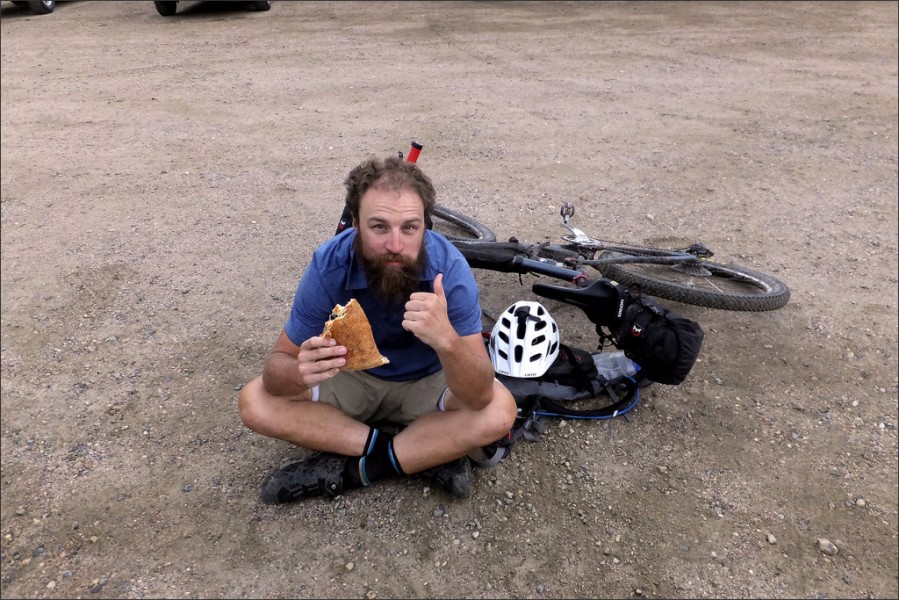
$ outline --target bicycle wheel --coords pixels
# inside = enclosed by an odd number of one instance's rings
[[[452,240],[474,240],[488,242],[496,241],[496,236],[489,228],[472,218],[457,211],[438,204],[435,208],[433,215],[433,230]]]
[[[723,264],[707,259],[698,258],[694,261],[672,265],[633,262],[622,264],[600,264],[595,267],[606,277],[625,285],[638,285],[648,295],[693,305],[717,309],[754,312],[776,310],[787,304],[790,294],[788,287],[782,282],[772,276],[733,264]],[[630,257],[630,255],[613,251],[605,251],[600,254],[599,260]]]

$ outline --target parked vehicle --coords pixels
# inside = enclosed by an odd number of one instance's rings
[[[27,5],[35,14],[49,14],[54,10],[56,3],[54,0],[31,0],[27,1],[13,1],[12,3],[17,6]]]
[[[165,16],[174,16],[177,10],[178,1],[154,1],[155,8],[160,15]],[[267,11],[271,8],[272,2],[270,1],[258,1],[246,2],[249,4],[257,11]]]

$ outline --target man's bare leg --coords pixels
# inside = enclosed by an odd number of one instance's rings
[[[245,385],[240,394],[239,401],[240,417],[246,426],[260,434],[289,442],[304,448],[352,456],[361,456],[371,427],[350,417],[334,406],[312,401],[311,396],[292,398],[273,396],[263,386],[260,376]]]
[[[240,395],[240,415],[245,424],[258,433],[308,448],[359,459],[325,456],[312,457],[301,464],[287,466],[269,476],[263,484],[263,500],[267,502],[284,502],[324,493],[335,495],[347,488],[360,487],[381,478],[399,474],[411,474],[452,462],[476,448],[489,444],[508,432],[515,418],[515,403],[510,394],[496,381],[494,385],[494,398],[485,408],[475,411],[467,408],[449,393],[446,400],[447,411],[437,411],[419,417],[393,439],[386,435],[375,436],[379,431],[348,416],[334,406],[311,401],[311,394],[293,398],[278,397],[267,392],[260,377],[246,384]],[[460,486],[458,473],[447,476],[442,470],[438,478],[449,493],[467,498],[471,466],[467,466],[466,482]]]
[[[469,410],[448,394],[446,411],[436,411],[419,417],[394,438],[394,448],[397,458],[407,474],[416,473],[435,466],[444,464],[466,455],[473,450],[490,444],[508,433],[514,423],[515,415],[515,403],[508,391],[499,382],[494,382],[494,397],[486,407],[478,411]]]

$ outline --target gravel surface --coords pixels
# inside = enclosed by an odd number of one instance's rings
[[[897,3],[579,3],[471,2],[407,3],[276,3],[265,13],[239,3],[181,2],[176,17],[160,17],[149,2],[61,2],[44,17],[3,1],[2,15],[2,466],[0,470],[0,591],[4,598],[292,597],[323,598],[466,597],[493,598],[656,597],[897,598]],[[788,306],[768,313],[737,313],[671,304],[707,331],[701,359],[682,386],[651,386],[628,417],[599,422],[551,421],[543,440],[520,444],[497,468],[477,471],[472,498],[459,501],[415,478],[289,506],[261,505],[258,486],[273,467],[306,451],[248,432],[236,415],[237,390],[256,374],[285,320],[298,278],[316,245],[331,236],[341,209],[342,179],[362,158],[405,150],[413,137],[425,144],[419,163],[435,179],[441,203],[476,217],[503,238],[559,239],[559,203],[576,203],[575,226],[606,239],[664,245],[701,239],[721,257],[784,279],[793,293]],[[485,309],[496,315],[516,299],[534,299],[530,278],[478,271]],[[566,343],[591,350],[597,339],[577,309],[547,301]]]

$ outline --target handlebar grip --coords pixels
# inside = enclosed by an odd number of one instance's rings
[[[423,145],[413,139],[411,142],[411,148],[408,154],[407,161],[415,164],[423,147]]]

